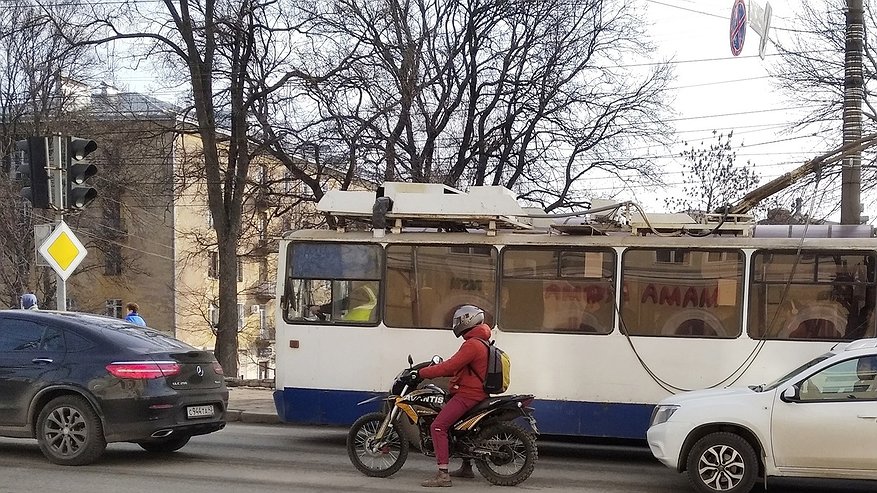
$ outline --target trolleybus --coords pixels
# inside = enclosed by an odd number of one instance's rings
[[[341,217],[366,219],[372,228],[294,231],[283,238],[279,253],[278,293],[282,296],[276,316],[276,407],[283,422],[346,425],[367,411],[356,403],[385,392],[409,355],[420,361],[451,354],[460,346],[450,330],[450,317],[459,305],[476,304],[486,311],[497,344],[512,358],[510,393],[532,393],[541,434],[629,438],[643,438],[655,403],[672,393],[688,390],[765,383],[841,342],[875,335],[877,243],[869,226],[757,226],[738,216],[703,225],[681,216],[629,215],[625,222],[608,213],[588,215],[574,225],[553,223],[518,206],[509,192],[499,187],[476,187],[467,194],[439,185],[385,184],[379,192],[336,192],[327,194],[318,209]]]

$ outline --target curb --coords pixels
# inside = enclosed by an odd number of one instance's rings
[[[257,413],[231,409],[226,411],[226,422],[260,423],[261,424],[282,424],[279,418],[276,414],[262,413]]]

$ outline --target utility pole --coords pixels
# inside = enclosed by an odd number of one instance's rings
[[[59,210],[58,221],[59,224],[63,222],[65,206],[65,183],[63,172],[62,159],[63,159],[61,146],[65,142],[61,135],[57,134],[51,137],[53,145],[52,152],[52,168],[51,177],[53,188],[53,202]],[[56,309],[62,311],[67,311],[67,300],[66,279],[56,272]]]
[[[863,0],[847,0],[845,47],[845,68],[843,114],[843,145],[858,141],[862,136],[862,108],[864,88],[863,69],[864,17]],[[841,212],[841,224],[860,224],[861,220],[861,149],[851,153],[844,159],[842,169]]]

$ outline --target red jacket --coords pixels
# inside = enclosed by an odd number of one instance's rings
[[[437,365],[429,366],[419,370],[419,375],[425,379],[450,376],[449,390],[452,395],[457,394],[474,399],[482,400],[487,398],[487,394],[483,390],[483,381],[486,375],[488,354],[487,348],[478,339],[489,341],[491,334],[491,328],[485,324],[480,324],[463,334],[464,341],[459,350],[450,358]]]

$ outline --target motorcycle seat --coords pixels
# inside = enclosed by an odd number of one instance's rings
[[[501,406],[509,402],[532,400],[535,396],[531,395],[526,395],[511,394],[505,395],[490,396],[480,402],[466,413],[461,419],[465,419],[482,411]]]

